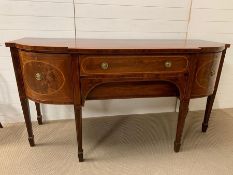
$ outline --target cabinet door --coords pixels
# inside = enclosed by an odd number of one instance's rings
[[[71,59],[69,54],[53,54],[37,53],[22,51],[20,51],[20,59],[22,70],[26,94],[29,98],[35,101],[47,103],[72,103],[73,100],[71,78]]]
[[[216,53],[202,54],[198,59],[197,68],[192,91],[192,97],[199,97],[211,95],[213,92],[217,74],[222,53],[220,52],[221,53]]]

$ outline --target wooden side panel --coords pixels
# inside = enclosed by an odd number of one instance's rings
[[[33,100],[38,102],[49,103],[53,103],[64,104],[73,102],[73,98],[71,82],[71,59],[70,55],[66,54],[52,54],[36,53],[30,52],[20,51],[20,59],[22,70],[25,87],[27,97]]]
[[[198,63],[193,85],[192,90],[191,96],[194,97],[198,97],[207,96],[212,94],[214,90],[214,87],[218,70],[222,52],[218,53],[202,54],[201,54],[199,58],[198,59]]]

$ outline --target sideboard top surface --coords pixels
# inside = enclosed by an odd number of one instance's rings
[[[167,51],[176,52],[201,52],[222,51],[225,47],[229,47],[231,45],[215,42],[206,41],[200,40],[178,40],[144,39],[81,39],[57,38],[22,38],[22,39],[6,42],[6,47],[14,47],[27,50],[56,51],[61,51],[59,52],[65,51],[81,53],[87,53],[105,51],[110,52],[110,51],[114,52],[137,51],[141,51],[143,50],[155,52],[169,52]]]

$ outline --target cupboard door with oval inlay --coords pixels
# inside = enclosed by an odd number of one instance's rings
[[[208,54],[201,54],[199,58],[198,59],[196,74],[194,80],[192,91],[192,97],[199,97],[211,95],[213,92],[217,74],[222,53],[210,53]]]
[[[35,101],[47,103],[72,103],[73,101],[72,95],[71,72],[71,58],[69,54],[53,54],[37,53],[22,51],[20,51],[20,58],[23,76],[25,87],[26,93],[29,98]]]

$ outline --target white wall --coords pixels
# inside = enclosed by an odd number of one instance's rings
[[[32,1],[34,0],[0,0],[0,70],[0,121],[5,122],[10,122],[23,121],[22,113],[18,95],[17,88],[15,80],[13,68],[10,55],[9,48],[5,48],[4,43],[6,41],[23,37],[27,36],[36,37],[69,37],[71,38],[75,36],[74,18],[74,14],[73,10],[74,8],[72,0],[50,0],[46,1],[40,0]],[[46,107],[45,109],[43,106],[43,110],[47,119],[55,119],[73,117],[72,110],[66,107],[59,108],[55,108],[57,109]],[[36,107],[32,106],[32,117],[34,121],[36,118],[35,108]],[[46,111],[50,111],[50,113]]]
[[[13,69],[10,56],[9,49],[4,47],[4,42],[9,40],[32,36],[37,37],[64,37],[75,38],[75,29],[79,38],[151,38],[182,39],[189,38],[204,39],[229,43],[233,43],[233,0],[207,0],[203,1],[199,0],[116,0],[73,0],[42,0],[0,0],[0,121],[5,122],[14,122],[23,120]],[[146,113],[175,111],[176,98],[152,98],[150,99],[112,100],[102,101],[88,101],[84,108],[84,117],[137,113]],[[214,108],[224,108],[233,107],[233,101],[230,94],[233,87],[233,62],[230,58],[233,54],[233,48],[228,51],[220,86]],[[73,106],[42,105],[42,111],[46,119],[49,120],[56,119],[73,118]],[[195,100],[191,103],[191,110],[204,109],[206,98]],[[35,108],[31,102],[31,106],[32,120],[36,119]],[[189,22],[189,15],[191,12],[191,17]],[[74,14],[74,8],[76,13]]]
[[[232,0],[220,0],[222,1],[216,0],[193,0],[190,23],[188,31],[188,39],[204,39],[208,40],[221,42],[226,43],[233,44],[233,2]],[[233,45],[228,50],[226,56],[222,74],[218,91],[214,104],[214,108],[233,108],[233,92],[232,94],[233,86]],[[191,104],[191,109],[203,109],[205,102],[205,98],[201,99],[194,100]]]

